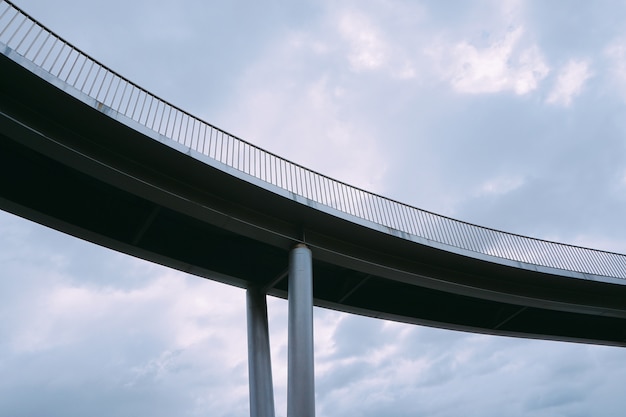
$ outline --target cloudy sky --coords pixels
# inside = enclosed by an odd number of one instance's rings
[[[429,1],[363,0],[269,1],[144,0],[15,0],[24,10],[90,55],[156,94],[198,116],[271,151],[336,178],[433,212],[520,234],[626,253],[626,56],[626,4],[619,1]],[[0,416],[248,416],[245,291],[177,272],[94,246],[0,211]],[[625,410],[626,349],[486,336],[394,323],[315,309],[317,416],[617,416]],[[286,301],[269,299],[269,307],[277,416],[286,415]]]

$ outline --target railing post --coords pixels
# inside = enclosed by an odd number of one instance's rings
[[[249,387],[250,417],[275,417],[271,362],[267,309],[266,294],[256,287],[246,289],[248,353]]]
[[[312,273],[312,255],[310,250],[305,244],[298,244],[291,250],[289,261],[288,296],[289,309],[288,324],[288,394],[287,417],[315,417],[314,366],[313,341],[313,296]]]

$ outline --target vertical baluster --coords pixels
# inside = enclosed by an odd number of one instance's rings
[[[27,39],[31,32],[34,27],[37,26],[34,24],[36,23],[31,21],[31,24],[25,35],[23,36],[21,40],[15,48],[15,51],[19,53],[19,49],[20,49],[24,41]],[[25,52],[23,56],[27,55],[26,54]]]

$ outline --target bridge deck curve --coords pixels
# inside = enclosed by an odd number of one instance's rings
[[[406,238],[281,190],[261,183],[180,144],[160,140],[97,101],[68,90],[7,47],[0,56],[0,70],[4,81],[0,88],[0,208],[86,240],[197,275],[243,287],[260,285],[276,296],[286,297],[288,250],[299,241],[311,246],[314,257],[314,297],[316,305],[353,313],[401,321],[484,333],[626,346],[626,288],[619,279],[529,266],[518,262],[495,262],[489,257],[473,256],[463,251]]]

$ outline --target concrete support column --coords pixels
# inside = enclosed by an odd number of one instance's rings
[[[312,273],[312,255],[310,250],[305,244],[298,244],[290,251],[288,286],[288,302],[289,306],[288,325],[288,394],[287,417],[315,417],[314,366],[313,339],[313,296]]]
[[[248,354],[250,417],[274,417],[275,415],[269,336],[266,294],[257,288],[249,288],[246,293],[247,311]]]

